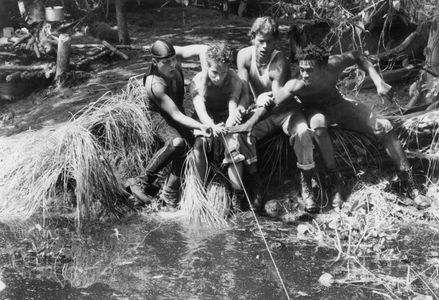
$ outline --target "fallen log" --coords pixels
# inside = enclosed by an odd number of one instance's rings
[[[106,49],[93,56],[90,56],[79,61],[76,65],[76,69],[80,70],[81,69],[93,62],[113,52],[109,51],[111,50]]]
[[[409,65],[405,67],[395,70],[386,71],[382,73],[382,77],[384,81],[391,84],[392,83],[410,79],[415,77],[417,76],[419,72],[419,68],[418,68],[413,65]],[[364,80],[362,84],[361,88],[364,89],[374,88],[375,86],[372,80],[368,75]]]
[[[121,57],[122,58],[126,60],[130,59],[129,58],[126,54],[117,49],[106,41],[105,40],[101,42],[103,45],[114,53]]]
[[[0,65],[0,70],[10,70],[15,71],[13,70],[20,71],[24,71],[41,70],[46,69],[51,66],[49,65],[51,64],[44,64],[40,65],[32,65],[28,66],[16,65]]]

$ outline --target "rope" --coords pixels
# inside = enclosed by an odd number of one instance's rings
[[[289,296],[288,292],[282,278],[279,270],[267,242],[265,236],[263,232],[260,224],[258,220],[255,212],[251,204],[251,202],[242,180],[239,174],[238,169],[235,162],[233,157],[231,155],[231,159],[235,169],[237,173],[237,178],[238,178],[243,190],[250,207],[253,216],[255,220],[260,233],[266,248],[268,252],[279,279],[284,291],[287,298],[288,300],[292,299]],[[230,150],[226,141],[225,136],[222,132],[221,134],[221,138],[222,137],[226,148],[230,154]]]

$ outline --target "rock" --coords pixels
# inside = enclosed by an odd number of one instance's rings
[[[319,283],[324,286],[329,287],[335,282],[335,280],[332,275],[328,273],[325,273],[321,275],[319,279]]]
[[[432,200],[428,197],[420,194],[415,197],[414,201],[418,209],[425,209],[431,206],[432,202]]]
[[[274,200],[270,200],[265,204],[264,208],[267,215],[274,218],[280,217],[284,212],[284,208],[283,207],[278,201]]]

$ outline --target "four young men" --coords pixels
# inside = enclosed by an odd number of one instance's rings
[[[201,133],[196,137],[194,145],[194,156],[199,176],[203,181],[206,177],[208,157],[214,145],[219,145],[224,156],[223,164],[227,165],[229,178],[236,194],[242,192],[241,178],[245,169],[248,184],[247,188],[252,191],[252,207],[260,211],[263,207],[262,187],[257,170],[256,142],[277,130],[282,130],[289,138],[297,158],[297,166],[301,172],[301,195],[307,211],[313,213],[320,209],[312,192],[311,183],[314,174],[313,141],[318,147],[325,167],[332,181],[332,201],[334,208],[342,205],[341,177],[336,168],[332,144],[327,131],[327,126],[335,123],[342,127],[363,133],[370,133],[377,136],[396,165],[400,179],[405,184],[408,197],[415,197],[416,193],[406,157],[389,121],[377,118],[373,111],[366,105],[346,98],[337,90],[336,85],[339,76],[346,67],[356,64],[368,73],[375,84],[379,95],[391,99],[392,88],[383,81],[371,64],[363,55],[355,51],[331,56],[321,47],[310,45],[298,52],[300,77],[291,79],[289,65],[283,54],[275,48],[279,33],[277,23],[270,17],[262,17],[255,20],[249,34],[253,45],[239,51],[237,57],[238,74],[229,68],[232,61],[232,53],[226,45],[174,47],[163,41],[156,41],[151,49],[153,56],[153,68],[145,83],[152,106],[153,121],[159,125],[158,134],[164,141],[164,146],[152,158],[147,174],[127,182],[134,196],[143,200],[146,191],[160,169],[171,161],[174,167],[162,192],[164,202],[169,206],[174,207],[178,198],[179,173],[185,146],[191,139],[187,134],[188,129],[196,129]],[[197,119],[193,119],[182,115],[183,80],[181,69],[175,60],[179,53],[181,58],[198,55],[202,63],[202,71],[194,77],[190,87]],[[248,111],[250,107],[254,107],[252,117],[240,125],[244,112]],[[159,134],[167,127],[171,135]],[[212,139],[220,139],[220,143],[212,143]]]

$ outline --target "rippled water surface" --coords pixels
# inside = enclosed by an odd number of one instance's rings
[[[60,272],[52,272],[49,268],[19,272],[9,262],[5,262],[2,277],[7,287],[0,295],[0,299],[287,299],[255,222],[250,214],[244,214],[235,220],[230,228],[222,230],[210,230],[197,227],[190,227],[173,218],[138,216],[127,219],[118,223],[104,226],[73,247],[74,258],[72,262]],[[386,292],[380,287],[372,287],[365,284],[337,285],[328,288],[319,285],[318,280],[324,272],[333,272],[341,262],[334,262],[338,254],[311,242],[297,239],[295,226],[260,217],[261,224],[285,285],[291,298],[318,299],[360,299],[383,298],[377,291]],[[66,284],[65,278],[69,279],[70,284]]]

